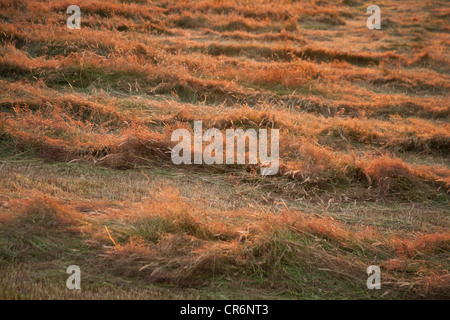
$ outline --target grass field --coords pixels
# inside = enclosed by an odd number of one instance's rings
[[[153,0],[61,1],[1,0],[0,13],[0,299],[446,299],[450,299],[450,68],[449,3],[445,1],[402,1],[380,0],[374,3],[357,0],[315,1],[220,0],[182,1]],[[174,165],[170,159],[171,133],[178,128],[192,128],[194,120],[209,128],[278,128],[280,133],[280,170],[276,176],[260,176],[258,165]],[[368,30],[366,9],[372,3],[381,7],[381,30]],[[82,291],[66,289],[67,266],[80,266]],[[81,7],[81,30],[68,30],[66,9],[74,3]],[[381,290],[368,290],[366,268],[371,265],[381,266]]]

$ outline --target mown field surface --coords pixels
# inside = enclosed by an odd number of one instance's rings
[[[450,204],[449,3],[445,1],[379,1],[372,3],[357,0],[325,1],[171,1],[161,0],[61,1],[0,0],[0,299],[100,299],[104,298],[159,299],[393,299],[450,298]],[[203,120],[203,128],[279,128],[281,167],[278,176],[260,176],[257,165],[173,165],[170,158],[171,134],[175,128],[192,128],[194,120]],[[381,7],[382,30],[368,30],[366,8],[374,3]],[[382,290],[367,290],[367,266],[380,265],[382,273]],[[66,289],[67,266],[80,266],[82,291]],[[81,6],[81,30],[67,30],[68,5]]]

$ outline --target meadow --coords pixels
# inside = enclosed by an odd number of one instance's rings
[[[76,1],[0,0],[0,299],[450,299],[450,68],[449,3],[445,1],[376,1],[381,10],[381,30],[369,30],[366,25],[368,2],[360,0],[209,0],[187,1],[149,0],[92,0]],[[279,128],[280,169],[276,176],[260,176],[259,165],[173,165],[170,155],[172,132],[180,127],[191,131],[195,120],[218,130]],[[66,289],[67,266],[80,266],[82,291]],[[81,7],[81,29],[69,30],[66,24],[68,6],[75,4]],[[381,290],[366,288],[367,266],[381,266]]]

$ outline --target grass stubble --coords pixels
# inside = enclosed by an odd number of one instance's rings
[[[448,3],[437,1],[409,5],[384,1],[382,31],[369,31],[365,26],[365,2],[353,1],[297,1],[274,5],[267,1],[239,2],[85,1],[82,6],[82,30],[66,30],[67,2],[1,1],[0,12],[0,299],[447,299],[450,290],[449,173],[449,106]],[[256,165],[210,166],[174,166],[170,160],[171,132],[178,128],[192,129],[193,120],[201,120],[206,128],[276,128],[280,130],[280,173],[273,177],[261,177]],[[82,269],[82,291],[67,290],[65,269],[74,263]],[[382,290],[366,289],[366,267],[379,264],[382,271]],[[388,10],[394,5],[405,10]]]

